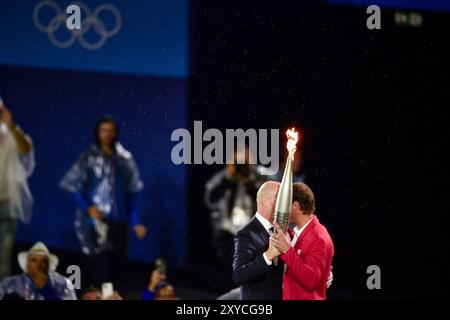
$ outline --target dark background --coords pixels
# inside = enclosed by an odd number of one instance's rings
[[[447,31],[450,23],[449,14],[423,11],[424,25],[420,28],[395,26],[393,10],[382,9],[382,29],[371,31],[366,28],[367,15],[364,7],[334,7],[319,1],[216,1],[196,0],[193,12],[193,73],[190,83],[190,123],[201,119],[206,127],[225,128],[285,128],[292,124],[300,126],[302,133],[306,181],[315,193],[318,204],[317,213],[321,221],[328,229],[335,243],[334,273],[335,281],[329,292],[330,297],[343,299],[374,298],[392,299],[415,298],[448,298],[448,232],[445,218],[449,212],[448,190],[447,123],[450,67]],[[207,268],[211,266],[208,224],[198,189],[214,171],[212,167],[192,166],[190,172],[190,245],[193,263]],[[366,286],[366,268],[374,264],[381,268],[381,290],[369,291]],[[232,287],[225,274],[206,279],[206,287]]]

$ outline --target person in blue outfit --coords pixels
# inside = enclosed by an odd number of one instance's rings
[[[103,117],[98,121],[94,131],[94,144],[85,152],[78,159],[61,180],[60,187],[68,192],[72,193],[77,207],[75,223],[76,235],[80,242],[83,253],[90,257],[91,267],[92,285],[99,286],[104,282],[120,282],[126,272],[126,266],[129,230],[130,224],[138,239],[146,238],[147,228],[141,223],[137,206],[137,195],[143,188],[143,183],[140,177],[139,171],[131,153],[123,148],[118,141],[118,127],[115,121],[109,117]]]
[[[147,288],[144,291],[141,296],[142,300],[175,300],[179,299],[176,296],[175,291],[173,287],[170,283],[166,282],[166,276],[158,271],[159,270],[154,270],[151,275],[151,278]]]
[[[56,256],[50,253],[44,243],[38,242],[28,251],[19,253],[18,260],[20,266],[24,272],[18,275],[5,278],[0,284],[0,300],[7,299],[12,295],[17,299],[32,300],[77,300],[73,285],[70,280],[55,271],[57,267],[59,260]]]

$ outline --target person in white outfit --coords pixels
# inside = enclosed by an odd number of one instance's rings
[[[28,177],[32,174],[35,164],[33,146],[31,139],[15,124],[12,114],[0,98],[0,281],[11,274],[11,257],[15,240],[15,232],[17,220],[27,223],[30,221],[32,212],[33,200],[27,181]]]

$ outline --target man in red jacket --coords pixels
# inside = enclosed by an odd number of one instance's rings
[[[275,246],[280,253],[280,258],[284,261],[286,268],[283,280],[283,300],[326,300],[326,282],[331,270],[332,259],[334,252],[334,246],[331,238],[326,229],[319,221],[315,213],[315,201],[313,192],[305,183],[295,183],[293,186],[293,202],[290,217],[290,223],[295,224],[294,230],[288,228],[288,235],[284,235],[277,225],[277,231],[270,239],[271,244]]]

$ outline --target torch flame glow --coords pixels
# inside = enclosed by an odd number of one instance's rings
[[[294,160],[294,154],[296,150],[296,145],[298,141],[299,137],[299,133],[295,131],[295,130],[294,126],[292,129],[288,129],[286,132],[286,135],[288,139],[287,144],[287,146],[286,146],[291,160]]]

